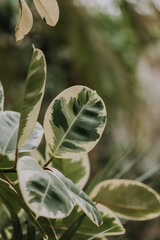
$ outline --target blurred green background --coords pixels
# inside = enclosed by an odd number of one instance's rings
[[[5,109],[9,110],[20,111],[26,77],[32,53],[32,43],[38,48],[42,49],[46,57],[47,63],[47,82],[45,95],[39,119],[42,124],[46,109],[52,99],[64,89],[73,85],[84,85],[96,90],[103,99],[106,105],[108,114],[108,123],[102,138],[100,142],[90,154],[90,160],[92,169],[90,182],[107,165],[107,175],[104,170],[103,178],[121,178],[138,179],[146,183],[160,193],[160,110],[159,106],[160,98],[160,0],[154,0],[87,0],[58,0],[60,11],[60,18],[58,24],[53,28],[45,24],[39,16],[31,0],[26,1],[32,10],[34,18],[34,24],[32,30],[22,41],[16,42],[14,35],[15,28],[18,17],[18,0],[0,0],[0,79],[3,84],[5,92]],[[136,222],[128,221],[125,225],[127,232],[124,237],[116,237],[108,239],[139,240],[158,240],[160,236],[160,220],[156,219],[148,222]],[[43,142],[40,151],[43,152],[44,144]]]

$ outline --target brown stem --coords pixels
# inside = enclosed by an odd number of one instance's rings
[[[44,168],[49,165],[49,164],[54,158],[54,156],[52,156],[43,166]]]
[[[9,184],[13,186],[13,184],[10,180],[4,173],[5,172],[0,172],[1,174]]]
[[[16,170],[13,166],[12,168],[0,168],[0,174],[1,172],[5,173],[16,172]]]
[[[13,168],[16,169],[18,158],[18,148],[16,148],[15,159],[14,165]]]

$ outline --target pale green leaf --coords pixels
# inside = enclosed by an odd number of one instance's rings
[[[33,19],[32,14],[28,6],[25,1],[26,0],[19,0],[19,18],[16,26],[15,33],[16,41],[23,39],[28,33],[31,29],[33,24]]]
[[[13,186],[12,186],[7,182],[1,179],[0,180],[0,192],[3,196],[10,204],[12,207],[12,208],[17,210],[17,212],[19,211],[21,207],[23,208],[29,217],[35,225],[40,232],[43,237],[47,236],[44,230],[35,218],[33,214],[22,199],[21,195],[20,194],[19,189],[17,184]]]
[[[23,105],[21,113],[20,123],[18,135],[18,148],[23,145],[28,138],[32,132],[35,126],[39,113],[44,93],[45,88],[46,76],[46,63],[44,55],[42,51],[38,49],[33,48],[33,53],[30,66],[27,77],[26,81],[24,98]]]
[[[83,189],[87,182],[89,178],[90,172],[90,164],[88,154],[84,154],[76,157],[72,159],[66,159],[54,158],[54,160],[52,162],[52,166],[59,170],[61,172],[68,178],[72,180],[77,186],[78,188]],[[52,156],[49,155],[48,147],[46,147],[46,160],[50,160],[48,159]]]
[[[105,126],[106,118],[106,111],[105,106],[102,100],[95,91],[83,86],[74,86],[65,90],[56,97],[49,106],[45,115],[44,124],[45,137],[50,149],[49,150],[51,155],[55,157],[62,158],[73,158],[82,154],[88,152],[96,145],[100,138],[103,132]]]
[[[3,87],[1,81],[0,82],[0,117],[2,112],[3,112],[4,104],[4,92]]]
[[[61,179],[68,189],[69,190],[71,195],[74,200],[78,205],[85,213],[90,219],[92,222],[98,226],[100,226],[102,223],[102,218],[100,213],[93,202],[91,200],[85,192],[79,189],[71,180],[67,178],[60,172],[57,169],[53,168],[48,168],[51,170],[51,174],[55,176],[56,176]]]
[[[157,192],[156,192],[151,188],[144,184],[135,181],[129,180],[122,180],[114,179],[112,180],[107,180],[100,183],[94,188],[90,196],[97,202],[102,204],[106,206],[116,213],[119,216],[126,219],[135,220],[146,220],[154,218],[160,216],[160,197]]]
[[[4,111],[0,119],[0,154],[4,155],[17,152],[16,151],[16,148],[18,131],[20,116],[20,114],[16,112],[12,111]],[[26,142],[19,150],[19,152],[26,152],[31,151],[37,147],[40,143],[43,135],[43,129],[41,125],[37,122],[35,127],[32,133],[29,138]]]
[[[125,233],[125,230],[122,225],[120,221],[115,214],[111,210],[104,206],[100,204],[97,204],[96,206],[100,212],[101,213],[103,222],[102,225],[97,228],[89,219],[90,218],[85,217],[79,228],[77,232],[77,234],[82,234],[86,236],[93,236],[100,233],[104,231],[107,231],[99,236],[99,237],[119,235],[121,235]],[[56,222],[55,228],[65,230],[69,228],[69,227],[73,222],[76,215],[76,219],[83,213],[76,208],[74,208],[74,209],[71,214],[71,215],[66,218],[56,221]]]
[[[38,12],[42,18],[47,24],[51,26],[55,26],[58,21],[59,17],[59,8],[56,0],[33,0],[33,1]]]
[[[74,203],[70,194],[70,193],[64,183],[55,175],[50,172],[43,170],[39,164],[31,157],[27,156],[19,159],[17,166],[17,170],[18,174],[20,188],[24,199],[29,208],[35,213],[37,217],[43,216],[49,218],[61,218],[66,216],[70,213],[74,206]]]
[[[0,198],[1,198],[3,202],[10,214],[12,222],[12,224],[14,232],[14,236],[16,240],[22,240],[23,236],[22,235],[22,231],[20,222],[19,218],[16,213],[15,209],[11,206],[8,200],[9,199],[7,199],[3,196],[4,195],[0,193]]]

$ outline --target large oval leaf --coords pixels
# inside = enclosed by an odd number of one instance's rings
[[[129,180],[122,180],[115,179],[104,181],[98,184],[93,190],[90,196],[97,202],[102,204],[106,206],[123,218],[133,220],[146,220],[154,218],[160,216],[160,196],[151,188],[144,184],[135,181]]]
[[[5,155],[10,153],[14,153],[16,152],[16,148],[18,131],[20,117],[20,113],[19,113],[12,111],[4,111],[0,119],[0,154]],[[43,135],[43,129],[41,125],[37,122],[35,127],[32,133],[27,141],[19,150],[19,152],[26,152],[31,151],[37,147],[40,143]]]
[[[67,89],[57,96],[52,102],[48,108],[45,115],[44,124],[45,137],[50,149],[50,154],[55,157],[62,158],[72,158],[80,154],[88,152],[96,145],[99,140],[101,136],[105,126],[106,116],[106,111],[105,106],[102,100],[96,93],[96,92],[86,87],[80,86],[74,86]]]
[[[66,159],[54,158],[54,160],[52,162],[52,166],[59,170],[61,172],[68,178],[70,179],[76,184],[78,188],[83,189],[87,182],[89,178],[90,172],[90,164],[88,154],[84,154],[71,159]],[[50,156],[48,147],[46,147],[46,160],[49,160]]]
[[[48,24],[52,26],[55,26],[58,21],[59,17],[59,8],[56,0],[33,0],[33,1],[35,5],[37,10],[44,21]]]
[[[33,24],[33,19],[32,14],[28,6],[25,1],[26,0],[19,0],[19,18],[16,26],[15,33],[16,41],[23,39],[28,33],[31,29]]]
[[[3,112],[4,104],[4,92],[3,87],[1,83],[1,80],[0,83],[0,117],[2,112]]]
[[[35,213],[37,217],[43,216],[49,218],[61,218],[66,216],[70,213],[74,206],[74,203],[70,194],[65,185],[57,176],[43,170],[39,164],[31,157],[27,156],[19,159],[17,166],[17,170],[18,174],[20,188],[24,199],[29,208]]]
[[[72,197],[78,205],[85,213],[90,219],[92,222],[98,226],[100,226],[102,223],[102,218],[100,213],[93,202],[91,200],[85,192],[84,192],[78,188],[77,187],[71,180],[67,178],[60,172],[57,169],[53,168],[48,168],[52,171],[51,172],[49,171],[52,175],[56,175],[57,177],[61,179],[66,186],[70,193]]]
[[[46,63],[44,55],[42,51],[34,48],[30,66],[28,73],[28,75],[26,81],[24,98],[23,105],[21,113],[20,123],[18,135],[18,148],[23,145],[28,138],[32,132],[35,126],[37,120],[41,105],[44,93],[45,88],[46,76]]]

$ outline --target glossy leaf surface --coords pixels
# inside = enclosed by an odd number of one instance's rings
[[[84,191],[80,190],[71,180],[67,178],[60,172],[56,169],[54,168],[50,168],[52,172],[51,173],[52,175],[56,175],[57,176],[61,179],[68,189],[69,190],[72,197],[76,203],[85,213],[91,220],[92,222],[98,226],[101,225],[102,221],[102,219],[101,215],[95,205]]]
[[[49,106],[45,115],[44,124],[45,137],[48,145],[50,149],[50,154],[55,157],[62,158],[72,158],[81,154],[89,152],[92,148],[96,145],[100,138],[104,129],[106,120],[106,111],[105,106],[102,100],[95,91],[83,86],[74,86],[65,90],[56,97]]]
[[[15,153],[16,151],[17,138],[19,123],[20,118],[20,114],[16,112],[10,111],[4,111],[2,114],[0,121],[0,133],[1,131],[0,138],[0,154],[5,155],[11,153]],[[43,134],[43,129],[41,125],[37,122],[35,127],[32,133],[29,138],[26,142],[19,150],[19,152],[24,152],[31,151],[37,147],[41,141]]]
[[[31,157],[27,156],[19,159],[18,163],[17,168],[18,175],[20,188],[24,199],[29,208],[36,214],[36,218],[41,216],[49,218],[61,218],[66,216],[70,213],[74,206],[74,203],[71,196],[64,183],[56,176],[42,169],[40,165]]]
[[[28,138],[32,132],[35,126],[37,120],[41,105],[44,93],[45,88],[46,76],[46,63],[44,55],[41,50],[37,49],[34,48],[30,66],[29,69],[26,81],[24,97],[23,105],[21,113],[20,123],[18,135],[18,148],[23,145]]]
[[[137,220],[146,220],[154,218],[160,216],[160,196],[151,188],[144,184],[135,181],[129,180],[124,180],[112,179],[114,180],[109,180],[99,183],[93,190],[91,194],[91,198],[97,202],[102,204],[106,206],[116,213],[121,217],[126,219]]]

